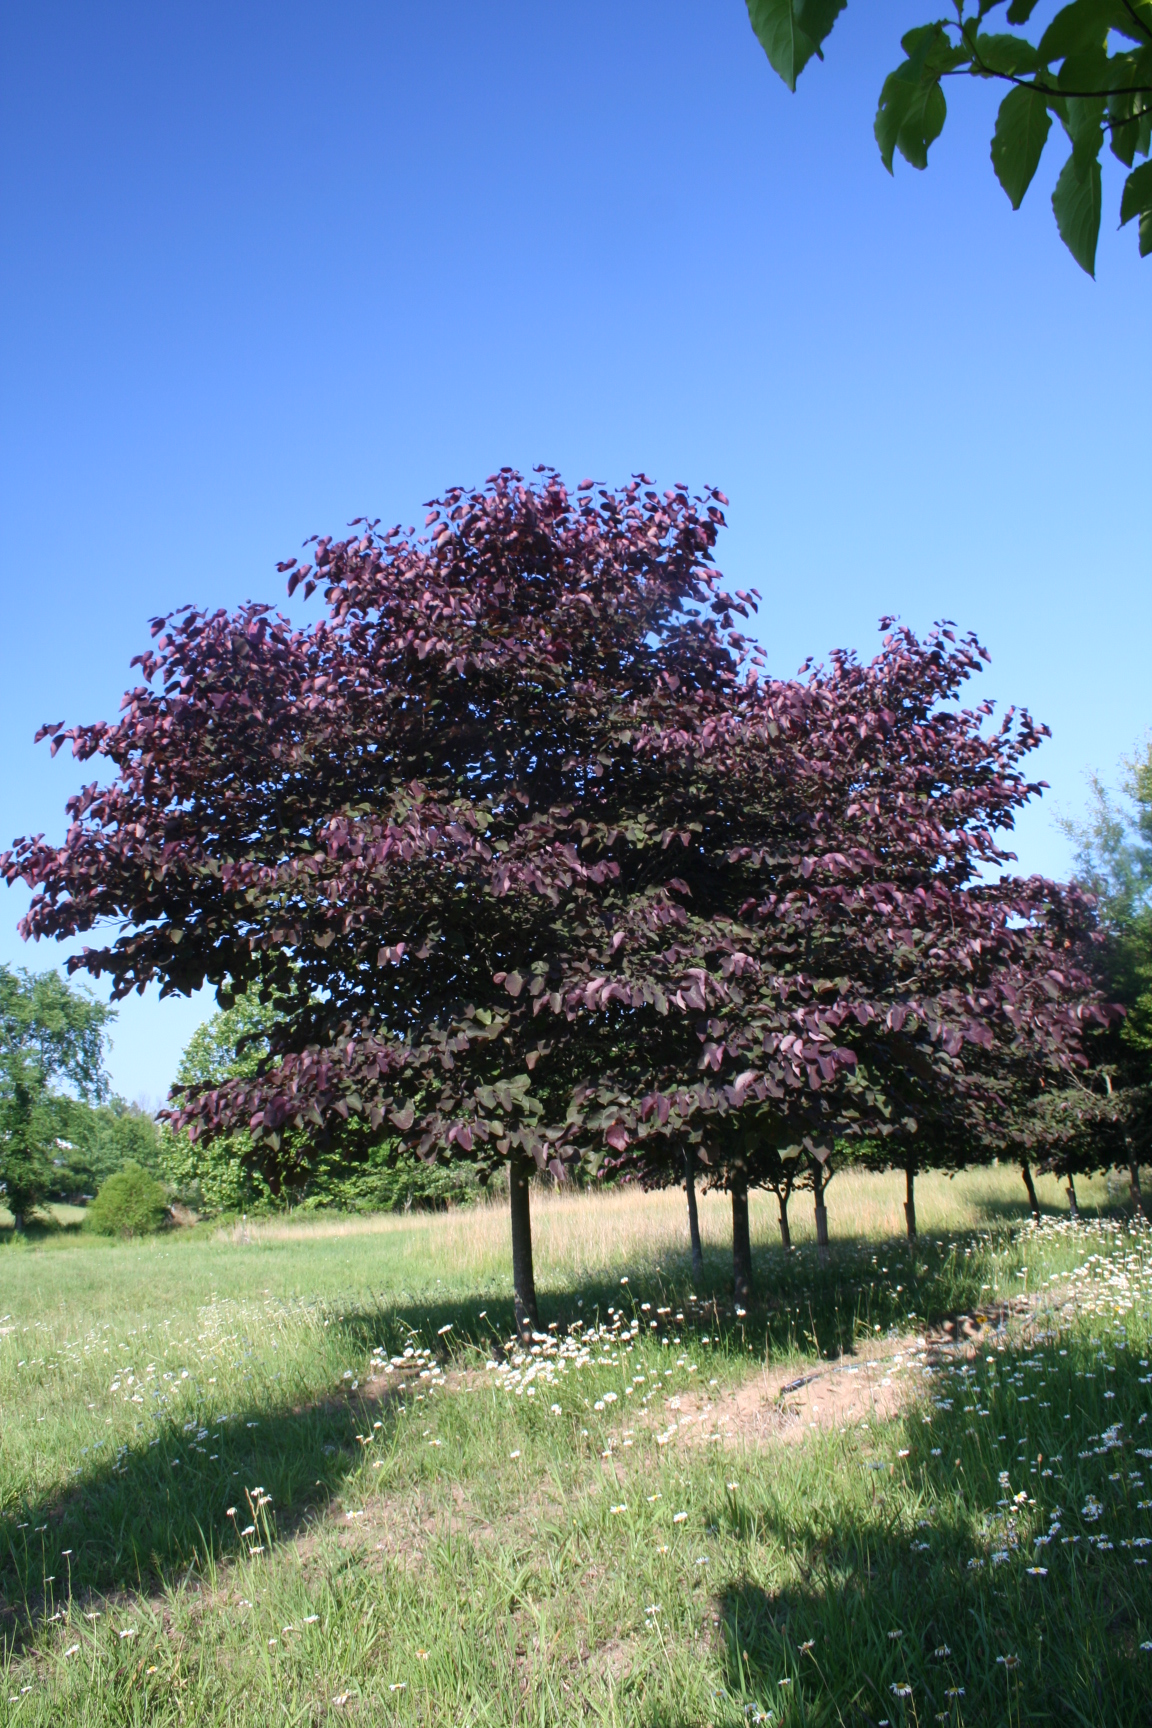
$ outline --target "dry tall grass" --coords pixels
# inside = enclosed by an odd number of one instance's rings
[[[618,1275],[626,1266],[659,1265],[663,1256],[683,1256],[687,1246],[686,1206],[682,1188],[649,1194],[635,1188],[574,1191],[541,1190],[533,1199],[534,1256],[538,1281],[545,1284]],[[384,1234],[395,1238],[403,1261],[415,1270],[431,1261],[465,1264],[477,1274],[505,1275],[509,1250],[506,1206],[495,1197],[489,1203],[440,1214],[395,1214],[250,1221],[231,1232],[234,1241],[279,1242]],[[924,1234],[968,1230],[1028,1212],[1019,1170],[1004,1167],[963,1172],[954,1177],[925,1174],[916,1183],[917,1224]],[[827,1193],[831,1236],[884,1240],[904,1235],[904,1180],[901,1174],[846,1171],[836,1175]],[[731,1242],[730,1205],[723,1194],[701,1194],[698,1198],[703,1245],[724,1251]],[[779,1244],[777,1206],[772,1194],[751,1195],[751,1226],[754,1246]],[[815,1240],[811,1195],[795,1196],[789,1212],[793,1239],[798,1244]],[[1037,1177],[1037,1188],[1042,1207],[1066,1213],[1066,1201],[1055,1177]],[[1089,1213],[1108,1202],[1107,1184],[1100,1180],[1079,1184],[1080,1209]]]

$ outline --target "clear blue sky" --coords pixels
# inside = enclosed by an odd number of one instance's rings
[[[794,98],[772,74],[738,0],[593,0],[563,8],[535,0],[97,4],[37,0],[0,18],[3,325],[0,584],[0,844],[28,831],[63,836],[63,801],[82,779],[77,764],[30,742],[38,722],[113,716],[151,615],[190,599],[219,605],[283,595],[274,562],[363,512],[405,522],[445,485],[540,461],[614,482],[642,467],[660,480],[720,484],[733,501],[719,562],[729,576],[764,592],[758,630],[777,673],[843,643],[870,653],[885,610],[921,628],[946,615],[979,632],[994,656],[982,690],[1030,707],[1055,730],[1037,765],[1053,789],[1018,834],[1022,866],[1059,875],[1069,864],[1053,808],[1078,809],[1090,765],[1108,771],[1151,721],[1148,442],[1152,262],[1139,264],[1132,228],[1114,233],[1121,171],[1109,164],[1097,283],[1082,274],[1058,241],[1047,200],[1060,161],[1047,164],[1015,217],[987,162],[997,92],[962,85],[927,174],[883,172],[870,135],[876,96],[902,30],[932,11],[919,0],[854,0]],[[163,1096],[183,1042],[208,1005],[141,1001],[122,1010],[110,1067],[125,1095]],[[62,956],[15,936],[26,895],[0,888],[0,958],[43,968]]]

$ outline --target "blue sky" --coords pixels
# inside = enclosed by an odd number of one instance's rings
[[[1087,768],[1108,772],[1150,723],[1147,672],[1152,627],[1146,414],[1152,355],[1152,263],[1139,264],[1132,229],[1114,233],[1121,171],[1108,163],[1097,283],[1086,278],[1058,241],[1048,203],[1059,147],[1014,216],[987,162],[997,92],[960,85],[927,174],[882,171],[870,132],[876,97],[902,31],[932,11],[919,0],[855,0],[793,97],[768,68],[739,0],[587,0],[577,9],[526,0],[72,5],[40,0],[0,18],[0,264],[4,303],[0,433],[0,844],[31,831],[63,836],[63,800],[82,781],[78,765],[31,743],[40,721],[113,716],[152,615],[188,600],[223,605],[283,597],[274,562],[362,513],[411,522],[423,499],[510,462],[615,482],[642,468],[662,482],[718,483],[732,499],[720,567],[764,594],[757,632],[777,673],[840,644],[871,652],[883,611],[923,628],[942,615],[977,630],[994,656],[980,693],[1028,706],[1054,729],[1036,764],[1053,789],[1018,831],[1022,866],[1060,875],[1069,862],[1053,813],[1081,807]],[[126,1096],[162,1097],[185,1039],[209,1005],[141,1000],[122,1008],[110,1069]],[[43,968],[63,956],[15,935],[26,895],[0,888],[0,959]]]

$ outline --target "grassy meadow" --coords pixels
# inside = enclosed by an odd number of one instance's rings
[[[0,1250],[0,1724],[492,1723],[721,1724],[1133,1723],[1147,1719],[1152,1677],[1152,1236],[1101,1183],[1081,1184],[1081,1225],[1072,1226],[1055,1182],[1038,1182],[1046,1221],[1033,1228],[1014,1169],[918,1181],[919,1241],[902,1241],[901,1179],[841,1173],[828,1192],[834,1246],[822,1264],[812,1241],[810,1199],[793,1202],[794,1253],[779,1251],[774,1201],[753,1199],[758,1297],[746,1314],[731,1305],[728,1212],[720,1197],[701,1198],[705,1283],[691,1286],[682,1194],[539,1195],[534,1218],[542,1333],[529,1353],[514,1345],[506,1218],[496,1207],[425,1216],[284,1218],[109,1244],[63,1227]]]

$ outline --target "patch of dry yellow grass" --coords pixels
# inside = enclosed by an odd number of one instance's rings
[[[541,1284],[617,1275],[623,1265],[660,1264],[662,1256],[682,1256],[687,1246],[686,1200],[680,1187],[650,1194],[633,1187],[585,1191],[541,1190],[532,1198],[535,1271]],[[476,1274],[505,1274],[509,1249],[508,1223],[504,1201],[496,1196],[488,1203],[437,1214],[386,1214],[251,1221],[233,1230],[233,1239],[262,1242],[299,1241],[384,1234],[395,1238],[402,1257],[415,1271],[432,1258],[468,1265]],[[963,1172],[952,1178],[927,1173],[916,1181],[917,1224],[924,1234],[968,1230],[1026,1212],[1026,1198],[1018,1169],[1005,1167]],[[904,1235],[904,1180],[902,1174],[845,1171],[836,1175],[827,1192],[831,1236],[879,1240]],[[730,1206],[725,1194],[699,1194],[700,1225],[704,1247],[725,1250],[731,1242]],[[772,1194],[755,1193],[749,1198],[753,1244],[767,1246],[779,1243],[777,1208]],[[815,1239],[811,1194],[795,1195],[789,1211],[793,1240],[799,1244]],[[1080,1209],[1090,1212],[1107,1201],[1107,1185],[1101,1180],[1079,1184]],[[1066,1211],[1064,1195],[1055,1177],[1036,1177],[1041,1205]]]

